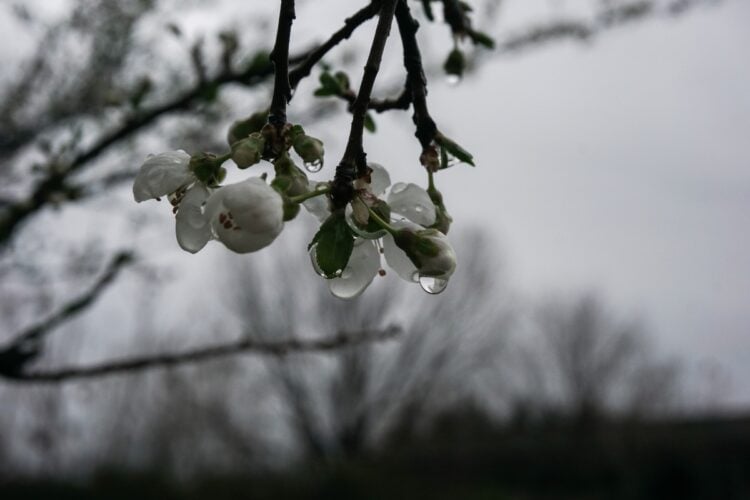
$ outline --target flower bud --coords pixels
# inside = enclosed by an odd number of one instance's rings
[[[210,153],[199,153],[191,156],[189,163],[189,168],[198,180],[207,185],[212,185],[217,183],[220,176],[220,166],[216,160],[216,156]]]
[[[404,251],[416,267],[420,277],[431,277],[446,280],[453,274],[456,266],[456,254],[444,234],[435,229],[426,229],[414,232],[410,229],[401,229],[394,236],[395,244]]]
[[[293,140],[292,144],[295,151],[302,159],[305,164],[318,167],[322,166],[324,158],[324,145],[319,139],[302,134],[298,134]]]
[[[231,145],[232,153],[232,159],[237,165],[241,169],[247,168],[257,163],[261,160],[265,146],[265,140],[259,132],[254,132],[244,139],[238,141]]]

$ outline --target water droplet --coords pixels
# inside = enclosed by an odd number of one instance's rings
[[[435,277],[424,276],[420,276],[419,281],[420,285],[424,291],[430,294],[438,294],[444,291],[448,285],[448,281],[449,280]]]
[[[322,168],[323,166],[323,162],[321,161],[315,161],[313,162],[304,162],[304,166],[307,171],[311,173],[315,173],[319,172]]]
[[[451,86],[456,86],[460,83],[462,78],[460,76],[452,74],[450,74],[446,76],[446,82]]]
[[[414,210],[418,213],[422,213],[425,209],[422,205],[416,205],[414,208]]]
[[[313,246],[310,250],[309,253],[311,260],[312,265],[316,273],[320,276],[326,279],[326,275],[322,270],[317,262],[316,251],[317,246]]]
[[[394,194],[400,193],[406,189],[408,185],[406,183],[400,182],[395,184],[394,184],[391,189],[391,193]]]

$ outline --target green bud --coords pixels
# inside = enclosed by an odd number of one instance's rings
[[[215,155],[208,153],[199,153],[192,156],[189,163],[189,168],[195,175],[198,180],[205,184],[213,184],[218,173],[218,167]]]
[[[258,132],[254,132],[246,138],[233,143],[231,147],[232,151],[232,159],[237,165],[241,169],[247,168],[257,163],[261,160],[265,146],[265,138]]]
[[[302,134],[293,138],[292,144],[295,151],[302,159],[305,163],[318,166],[323,164],[324,156],[324,147],[322,141],[316,138]]]
[[[274,163],[274,167],[276,176],[271,185],[280,192],[288,196],[297,196],[307,193],[309,190],[307,175],[302,171],[285,152],[277,158]]]
[[[283,206],[283,220],[288,221],[292,220],[299,214],[300,210],[300,204],[296,203],[285,202]]]

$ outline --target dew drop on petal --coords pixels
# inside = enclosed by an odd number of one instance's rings
[[[438,294],[444,291],[448,284],[448,280],[441,278],[426,276],[420,276],[419,281],[420,285],[424,291],[430,294]]]

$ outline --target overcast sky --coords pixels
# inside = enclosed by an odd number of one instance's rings
[[[736,399],[750,404],[750,90],[750,2],[730,1],[716,8],[703,8],[676,20],[650,20],[603,34],[590,45],[561,44],[485,64],[479,74],[456,87],[433,85],[429,100],[439,124],[451,119],[446,129],[476,155],[477,168],[458,166],[439,181],[458,226],[478,222],[494,234],[505,255],[514,285],[531,294],[589,290],[599,291],[619,309],[642,315],[649,322],[662,347],[695,362],[716,361],[731,372]],[[400,152],[411,147],[410,123],[401,123],[403,135],[373,137],[369,142],[385,164],[398,165],[406,161]]]

